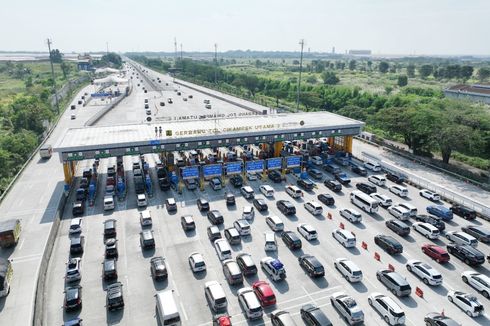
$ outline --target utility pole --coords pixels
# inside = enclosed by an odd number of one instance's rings
[[[108,42],[106,42],[106,53],[108,56],[109,53]]]
[[[174,56],[175,64],[176,66],[177,58],[177,42],[175,36],[174,39],[174,52],[175,50]]]
[[[51,45],[52,43],[50,39],[48,37],[47,42],[48,48],[50,61],[51,71],[53,83],[52,85],[53,93],[55,98],[55,102],[57,110],[57,114],[61,113],[60,112],[58,98],[56,90],[56,83],[55,78],[54,69],[51,52]]]
[[[297,110],[299,110],[300,93],[301,79],[302,69],[303,51],[304,43],[304,39],[301,39],[299,43],[301,45],[300,64],[299,77],[298,81],[297,98]]]
[[[182,43],[180,43],[180,59],[182,63],[183,57]]]
[[[215,50],[215,66],[216,64],[215,71],[215,84],[217,84],[217,71],[218,67],[217,52],[217,47],[218,47],[217,43],[214,44]]]

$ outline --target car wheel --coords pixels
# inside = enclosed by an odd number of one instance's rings
[[[396,297],[397,294],[395,289],[392,289],[391,291]]]
[[[472,317],[472,312],[468,310],[467,309],[466,314],[470,317]]]
[[[372,307],[373,304],[371,298],[368,298],[368,302],[370,306],[371,305]]]
[[[466,276],[463,276],[462,278],[463,282],[468,283],[468,280]]]
[[[450,295],[448,298],[449,302],[451,302],[452,304],[453,300],[453,299]]]
[[[387,324],[390,324],[389,317],[388,316],[384,316],[384,319]]]
[[[470,262],[467,258],[464,260],[465,264],[469,265],[470,263]]]
[[[440,265],[442,262],[440,259],[436,259],[436,260]]]
[[[425,236],[428,240],[429,239],[429,235],[427,234],[425,234]]]
[[[337,263],[334,263],[334,267],[338,270],[338,266]]]
[[[482,291],[481,293],[484,297],[488,299],[489,297],[489,293],[486,291]]]
[[[407,270],[411,272],[412,270],[412,269],[410,265],[408,265],[406,266]]]
[[[376,276],[379,281],[381,280],[381,278],[379,274],[376,275]]]
[[[450,238],[449,234],[446,234],[446,237],[449,241],[450,239]]]
[[[424,278],[423,281],[424,284],[428,285],[429,283],[428,279]]]

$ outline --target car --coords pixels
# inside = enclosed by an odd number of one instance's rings
[[[259,187],[259,191],[266,197],[273,197],[274,195],[274,189],[269,185],[262,185]]]
[[[341,244],[346,248],[353,247],[357,246],[356,245],[356,239],[355,235],[348,231],[343,229],[334,229],[332,232],[332,236]]]
[[[397,203],[396,206],[399,206],[409,211],[411,217],[415,217],[417,215],[418,211],[418,209],[414,206],[405,202],[399,202],[401,203]]]
[[[401,221],[395,219],[391,219],[385,222],[385,226],[397,234],[401,236],[406,236],[410,234],[410,226]]]
[[[152,224],[151,212],[147,209],[144,210],[139,212],[140,218],[140,223],[142,227],[149,226],[150,226],[151,228]]]
[[[303,192],[297,186],[291,185],[287,185],[285,188],[285,192],[294,199],[298,198],[303,197]]]
[[[197,201],[197,206],[200,212],[201,211],[208,211],[210,208],[209,203],[206,199],[200,198]]]
[[[392,255],[399,254],[403,253],[403,247],[401,243],[394,238],[390,236],[379,234],[374,237],[375,244],[382,248],[384,250],[389,254]]]
[[[391,206],[392,206],[393,202],[391,198],[385,195],[378,193],[373,193],[369,195],[371,196],[370,197],[378,201],[378,202],[380,206],[385,208]]]
[[[140,207],[146,207],[148,203],[147,198],[145,194],[138,194],[137,197],[137,206]]]
[[[411,295],[411,287],[407,281],[402,275],[395,271],[388,269],[377,270],[376,275],[377,279],[382,283],[395,295],[400,297],[407,296]]]
[[[422,222],[430,224],[434,226],[441,232],[445,230],[445,224],[441,218],[436,216],[430,215],[421,214],[415,216],[416,221]]]
[[[247,219],[245,220],[250,220],[254,218],[254,207],[252,206],[247,205],[243,207],[242,214],[242,218]]]
[[[400,197],[407,197],[408,195],[408,189],[405,187],[398,185],[393,185],[389,187],[389,191],[399,196]]]
[[[342,186],[338,181],[334,180],[325,180],[324,183],[324,185],[332,191],[334,192],[338,192],[342,191]]]
[[[273,170],[268,173],[268,178],[275,183],[281,183],[282,181],[282,177],[280,172],[276,170]]]
[[[388,173],[385,175],[386,179],[387,179],[397,184],[404,184],[402,183],[406,182],[406,178],[404,176],[395,174],[393,173]]]
[[[84,250],[85,237],[83,235],[77,234],[74,236],[70,237],[70,255],[76,255],[83,254]]]
[[[352,165],[351,169],[352,171],[353,172],[361,176],[367,176],[367,170],[365,168],[358,165]]]
[[[467,245],[460,245],[453,243],[449,243],[447,246],[447,251],[452,255],[458,258],[468,265],[475,266],[482,265],[485,261],[485,257],[483,253],[477,249],[471,246]]]
[[[195,252],[194,252],[189,255],[188,259],[189,265],[193,273],[201,272],[206,270],[206,265],[203,257],[201,253]]]
[[[344,292],[335,292],[330,296],[330,300],[333,306],[340,314],[346,322],[350,325],[362,324],[364,321],[364,313],[355,300],[352,296],[348,295]]]
[[[443,263],[448,262],[450,261],[450,257],[447,251],[441,247],[431,244],[423,244],[421,248],[423,253],[427,255],[438,262],[439,263]]]
[[[254,190],[249,186],[244,186],[240,188],[240,192],[241,192],[245,199],[253,199],[254,197]]]
[[[144,249],[154,249],[155,247],[155,242],[153,234],[153,231],[148,229],[141,232],[140,233],[140,244],[143,250]]]
[[[464,206],[455,204],[449,209],[451,210],[453,214],[460,216],[467,220],[472,220],[476,219],[476,211],[472,209],[468,208]]]
[[[280,200],[276,201],[276,207],[285,215],[295,215],[296,213],[296,209],[295,207],[290,201],[286,200]]]
[[[241,187],[243,184],[243,180],[241,176],[237,174],[235,174],[229,178],[229,182],[236,188]]]
[[[342,208],[344,209],[339,209],[339,214],[346,219],[352,223],[358,223],[362,221],[362,216],[357,210],[349,208]]]
[[[268,206],[265,200],[261,198],[254,198],[253,203],[254,207],[259,211],[266,211],[268,210]]]
[[[71,117],[71,120],[75,120],[76,118],[76,114],[72,113],[70,117]],[[80,102],[82,101],[79,101],[79,104],[82,104]]]
[[[424,236],[429,239],[438,239],[440,235],[440,233],[438,229],[432,225],[428,223],[420,222],[416,222],[412,224],[412,228]]]
[[[215,225],[212,225],[207,227],[207,231],[208,237],[210,240],[210,241],[214,242],[214,240],[222,238],[221,237],[221,233],[219,228]]]
[[[304,208],[313,215],[320,215],[323,213],[323,209],[321,205],[318,202],[314,201],[311,201],[304,203]]]
[[[335,199],[329,194],[319,194],[317,197],[318,200],[324,204],[328,206],[334,205],[335,203]]]
[[[442,205],[430,205],[426,207],[426,211],[430,214],[434,215],[441,218],[445,221],[452,220],[453,218],[453,214],[451,210]]]
[[[283,241],[290,250],[297,250],[302,248],[302,243],[300,238],[292,231],[286,231],[282,232],[281,237]]]
[[[106,287],[106,308],[110,311],[116,310],[125,308],[124,307],[124,301],[123,296],[122,283],[121,282],[117,282],[111,284]]]
[[[214,225],[218,225],[224,223],[224,219],[221,213],[217,210],[211,210],[207,212],[207,217],[210,222]]]
[[[312,168],[313,169],[308,169],[308,175],[310,175],[313,179],[320,180],[323,178],[323,174],[320,170]]]
[[[256,181],[258,179],[256,173],[250,172],[249,171],[246,175],[246,176],[249,181]]]
[[[177,211],[177,205],[175,200],[172,196],[171,198],[167,198],[165,202],[165,205],[168,212],[175,211]]]
[[[387,209],[390,214],[396,218],[403,221],[409,220],[410,216],[410,211],[407,210],[401,206],[397,206],[393,205]]]
[[[211,109],[212,108],[211,104],[205,104],[205,108],[207,109]]]
[[[77,201],[73,203],[72,210],[72,215],[75,216],[80,216],[84,214],[85,207],[83,201]]]
[[[377,192],[377,188],[376,187],[364,182],[360,182],[362,183],[357,183],[356,186],[357,189],[369,195],[373,194]]]
[[[210,188],[211,187],[214,191],[221,190],[222,188],[222,184],[219,178],[214,178],[209,181]]]
[[[118,258],[118,252],[117,239],[115,238],[110,238],[105,241],[105,258]]]
[[[259,281],[254,282],[252,286],[253,290],[259,301],[262,307],[264,307],[271,306],[276,304],[276,297],[272,288],[268,282],[259,280]]]
[[[307,304],[302,306],[300,310],[300,314],[302,319],[307,326],[331,326],[333,325],[323,311],[318,307],[312,304]]]
[[[280,281],[286,279],[286,272],[284,266],[280,261],[281,260],[270,257],[265,257],[261,259],[260,264],[261,268],[265,274],[269,276],[272,280],[276,281]]]
[[[236,258],[236,262],[240,268],[244,276],[249,276],[257,274],[257,268],[250,254],[246,253],[239,253]]]
[[[323,165],[323,159],[319,156],[312,156],[310,159],[311,163],[313,163],[315,165],[319,166]]]
[[[375,172],[378,172],[382,170],[382,168],[380,164],[376,162],[365,162],[364,165],[364,167]]]
[[[350,184],[351,180],[348,175],[344,172],[334,173],[334,178],[344,186]]]
[[[220,261],[223,261],[227,259],[231,259],[232,255],[231,248],[228,243],[225,239],[218,239],[213,242],[215,249],[216,252]]]
[[[239,232],[240,236],[246,236],[251,234],[251,230],[249,222],[245,219],[239,219],[233,222],[233,227]]]
[[[168,275],[168,272],[167,267],[165,262],[165,258],[161,256],[159,256],[151,258],[150,263],[150,269],[151,275],[154,280],[163,280],[167,279]]]
[[[314,189],[315,185],[311,180],[307,179],[301,179],[297,180],[297,185],[303,189],[307,191],[310,191]],[[293,196],[292,194],[291,196]]]
[[[462,310],[470,317],[477,317],[484,314],[484,308],[483,306],[474,295],[460,291],[448,291],[447,297],[449,301],[457,306]]]
[[[467,270],[469,271],[464,271],[461,275],[463,282],[470,285],[486,298],[488,299],[490,294],[490,277],[486,275],[476,272],[477,271]]]
[[[190,231],[195,230],[196,226],[193,218],[192,215],[183,215],[185,216],[181,216],[181,225],[184,231]]]
[[[477,239],[470,235],[464,232],[460,231],[447,231],[445,235],[448,240],[455,243],[460,245],[464,244],[469,245],[473,247],[477,247],[478,242]]]
[[[279,231],[283,231],[284,229],[284,224],[280,218],[276,216],[267,216],[266,219],[266,223],[271,229],[271,230],[276,232]]]
[[[441,200],[441,199],[440,195],[434,192],[427,189],[423,189],[419,191],[419,195],[434,202],[437,202]]]
[[[318,236],[317,232],[315,228],[309,224],[304,223],[300,223],[297,227],[297,231],[307,240],[309,241],[314,240],[318,238]]]
[[[368,181],[378,186],[383,187],[384,187],[386,183],[386,179],[382,176],[378,175],[371,175],[367,177]]]
[[[165,106],[165,102],[162,101],[160,102],[159,103],[160,106]]]
[[[406,265],[407,270],[411,272],[421,279],[427,285],[437,286],[442,284],[443,280],[442,274],[430,265],[419,260],[409,260]]]
[[[225,192],[224,196],[225,198],[226,204],[227,206],[231,206],[235,205],[235,198],[234,194],[229,192]]]
[[[345,279],[352,283],[354,282],[358,282],[362,281],[363,275],[362,271],[361,270],[353,261],[349,260],[346,258],[338,258],[334,261],[334,265],[337,270],[343,275]]]
[[[71,235],[74,234],[78,234],[82,232],[82,219],[80,218],[73,218],[70,222],[69,234]]]
[[[298,259],[299,265],[307,272],[310,277],[324,277],[325,273],[325,271],[324,267],[318,260],[315,256],[307,254],[305,254],[298,257]]]
[[[73,319],[70,319],[64,322],[63,326],[82,326],[82,323],[83,319],[77,317]]]
[[[82,287],[80,286],[75,286],[71,287],[67,287],[64,292],[65,293],[64,300],[64,307],[65,311],[69,311],[78,310],[82,308]]]
[[[381,315],[387,324],[392,325],[401,325],[405,324],[406,317],[404,312],[396,302],[391,298],[381,293],[375,292],[368,295],[368,302],[371,307]]]
[[[102,276],[105,281],[116,279],[117,279],[118,276],[117,271],[117,261],[114,257],[109,259],[104,259],[103,264],[102,262],[103,269]]]
[[[248,287],[243,287],[237,291],[238,299],[239,303],[241,307],[244,311],[247,318],[251,320],[261,318],[263,314],[263,311],[260,303],[252,288]]]
[[[231,245],[237,245],[241,244],[241,239],[240,234],[236,228],[232,227],[228,228],[227,227],[224,231],[224,235],[225,237]]]
[[[461,228],[462,231],[470,235],[471,235],[481,242],[485,243],[489,243],[490,241],[490,230],[487,229],[483,227],[474,225],[468,225],[466,226]]]
[[[443,314],[435,312],[432,312],[427,314],[424,318],[424,323],[425,321],[426,326],[459,326],[462,324],[455,322],[452,318],[448,317]]]
[[[66,268],[65,280],[69,283],[74,282],[81,280],[81,258],[77,257],[73,257],[68,260]]]

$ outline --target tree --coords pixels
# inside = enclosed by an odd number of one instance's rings
[[[391,86],[387,86],[386,85],[385,90],[386,95],[390,95],[392,93],[393,89],[393,87]]]
[[[460,77],[465,81],[471,78],[473,74],[474,70],[473,66],[465,65],[466,66],[462,66],[460,72]]]
[[[422,65],[419,69],[419,73],[421,77],[425,79],[433,73],[433,66],[431,65]]]
[[[26,80],[25,81],[25,87],[28,88],[32,87],[33,85],[33,83],[32,76],[28,76]]]
[[[322,78],[324,82],[324,84],[329,85],[333,85],[337,84],[340,80],[339,79],[334,72],[330,71],[326,71],[322,74]]]
[[[400,88],[401,87],[407,86],[408,82],[408,77],[405,75],[400,75],[399,77],[398,75],[397,84]]]
[[[389,66],[388,62],[383,61],[382,60],[379,64],[378,68],[380,72],[384,74],[385,73],[388,71],[389,67]]]
[[[101,61],[102,64],[106,64],[109,65],[111,64],[115,66],[116,67],[121,67],[122,65],[122,61],[121,57],[118,54],[111,52],[102,56]]]
[[[292,61],[292,64],[295,65],[299,65],[300,64],[299,60],[296,60],[296,59]]]
[[[356,70],[356,66],[357,64],[356,60],[351,60],[349,63],[349,70],[354,71],[352,70]]]
[[[66,79],[67,79],[67,77],[71,69],[71,66],[67,63],[63,61],[60,66],[61,69],[63,74],[63,78]]]
[[[368,60],[367,63],[368,68],[371,72],[372,66],[372,61]]]
[[[61,63],[62,61],[62,56],[63,56],[61,52],[57,49],[52,49],[51,52],[50,57],[53,63]]]
[[[415,65],[411,64],[410,63],[407,67],[407,73],[408,77],[413,78],[415,77]]]
[[[306,78],[306,82],[313,84],[317,83],[317,79],[314,75],[310,75]]]
[[[481,83],[490,77],[490,68],[483,67],[479,69],[477,75]]]

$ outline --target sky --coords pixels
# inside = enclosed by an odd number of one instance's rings
[[[174,51],[174,37],[185,51],[214,51],[214,44],[218,44],[218,51],[234,50],[299,51],[299,40],[305,39],[305,51],[320,52],[331,52],[334,46],[338,54],[350,49],[370,49],[374,54],[447,55],[469,54],[490,55],[490,0],[241,0],[41,0],[1,0],[0,21],[0,51],[46,51],[46,38],[52,39],[54,48],[58,48],[63,52],[105,51],[108,42],[109,50],[118,52],[135,51]]]

